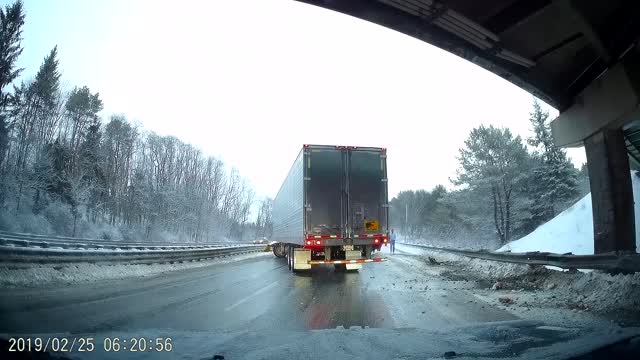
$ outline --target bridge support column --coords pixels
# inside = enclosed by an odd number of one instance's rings
[[[594,238],[594,253],[597,254],[615,251],[636,252],[635,230],[634,203],[628,156],[626,150],[622,129],[604,129],[592,135],[584,140],[587,158],[592,199]]]

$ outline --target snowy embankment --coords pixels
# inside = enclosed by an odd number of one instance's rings
[[[510,242],[496,251],[508,251],[517,252],[538,251],[556,253],[572,253],[578,255],[594,254],[593,237],[593,224],[591,194],[589,194],[548,222],[542,225],[524,238]],[[635,201],[636,246],[640,248],[640,201]],[[634,171],[631,175],[634,199],[640,199],[640,174]]]
[[[127,264],[107,265],[101,264],[79,263],[56,265],[36,265],[26,268],[16,268],[0,266],[0,286],[34,287],[60,285],[108,280],[154,276],[167,272],[222,264],[265,256],[274,256],[269,252],[257,252],[197,262],[150,264]]]
[[[640,273],[611,275],[598,272],[574,272],[550,270],[544,267],[505,263],[471,258],[446,252],[425,249],[400,244],[397,249],[402,253],[408,253],[419,256],[430,269],[443,269],[441,274],[451,276],[455,280],[474,281],[481,285],[474,292],[474,296],[490,303],[504,303],[503,308],[522,318],[544,320],[553,317],[570,321],[572,317],[566,318],[566,312],[595,317],[591,320],[598,321],[604,316],[613,317],[621,323],[639,325],[640,321]]]

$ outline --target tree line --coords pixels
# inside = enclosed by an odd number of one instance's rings
[[[542,224],[550,220],[577,200],[588,193],[588,177],[586,163],[580,170],[575,168],[564,150],[554,145],[547,112],[543,110],[538,102],[534,101],[530,119],[532,134],[526,141],[518,136],[514,136],[509,129],[483,125],[472,130],[459,152],[458,160],[459,166],[455,178],[450,180],[456,190],[450,191],[440,184],[432,190],[404,191],[391,200],[391,212],[392,226],[399,228],[402,233],[410,237],[427,239],[432,242],[456,246],[489,247],[499,246],[529,233]]]
[[[249,220],[252,205],[256,201],[254,192],[235,169],[227,171],[222,161],[204,154],[198,149],[171,136],[162,136],[143,130],[126,119],[125,115],[113,115],[106,122],[99,116],[104,106],[99,94],[84,86],[65,91],[62,87],[56,46],[47,54],[33,79],[16,83],[23,69],[17,67],[16,63],[22,51],[22,33],[25,17],[22,3],[17,1],[0,9],[0,228],[18,231],[50,232],[73,236],[128,237],[155,239],[162,236],[199,241],[218,240],[222,237],[241,239],[259,235],[268,236],[270,225],[270,199],[262,200],[257,224]]]

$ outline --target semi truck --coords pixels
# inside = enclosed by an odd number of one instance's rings
[[[363,263],[386,261],[375,253],[389,242],[388,223],[388,196],[386,154],[386,148],[324,145],[303,145],[280,188],[273,202],[272,215],[273,230],[270,245],[275,256],[286,259],[289,269],[294,272],[307,270],[316,265],[332,265],[341,270],[360,270]]]

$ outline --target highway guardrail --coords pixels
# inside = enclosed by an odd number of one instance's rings
[[[469,250],[444,248],[412,243],[403,243],[401,244],[437,251],[452,253],[468,257],[494,261],[525,264],[532,265],[543,265],[554,266],[565,269],[587,269],[602,270],[613,273],[629,273],[640,272],[640,254],[618,254],[614,253],[589,255],[558,254],[546,252],[528,252],[522,253],[502,252],[498,252],[483,250]]]
[[[198,261],[220,257],[264,251],[265,245],[245,245],[232,247],[193,249],[147,250],[113,250],[109,249],[95,250],[79,249],[81,250],[29,248],[6,246],[0,246],[0,266],[19,267],[30,266],[34,264],[92,263],[101,264],[147,264]]]

